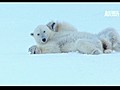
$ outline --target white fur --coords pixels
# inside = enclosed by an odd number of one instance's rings
[[[104,52],[105,53],[110,53],[114,50],[120,52],[120,35],[119,34],[115,29],[111,28],[107,28],[105,29],[98,34],[99,39],[102,41],[103,45],[104,47],[105,45]]]
[[[39,25],[34,31],[34,37],[37,43],[37,47],[41,50],[41,53],[51,53],[55,52],[56,53],[65,52],[65,53],[73,51],[79,51],[80,53],[89,54],[99,54],[103,52],[102,44],[100,40],[98,39],[96,35],[84,32],[79,32],[75,30],[69,30],[71,31],[67,30],[68,31],[64,30],[61,32],[55,32],[51,30],[46,26],[48,25]],[[46,41],[44,42],[41,40],[44,38],[46,38]],[[45,31],[45,33],[42,32]],[[36,35],[39,34],[39,36]]]
[[[47,23],[47,25],[49,28],[50,29],[56,32],[65,31],[77,31],[77,29],[72,25],[66,22],[62,22],[58,21],[54,22],[55,21],[49,21],[51,22]]]

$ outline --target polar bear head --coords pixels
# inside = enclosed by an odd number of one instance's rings
[[[48,26],[46,25],[40,25],[36,27],[33,33],[31,33],[31,37],[32,35],[37,43],[38,44],[43,44],[47,42],[51,37],[51,35],[55,32],[51,30],[50,30]]]

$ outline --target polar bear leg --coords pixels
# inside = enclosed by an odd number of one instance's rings
[[[95,45],[91,40],[87,39],[80,39],[76,41],[76,48],[80,53],[87,54],[91,54],[95,55],[103,53],[100,49],[95,46]]]
[[[114,50],[118,52],[120,52],[120,41],[119,41],[115,43],[114,42],[113,49]]]
[[[28,50],[31,54],[39,54],[52,53],[61,53],[59,46],[53,43],[53,44],[48,45],[50,44],[43,45],[45,46],[40,47],[36,45],[31,46]]]
[[[107,54],[110,53],[112,53],[112,43],[108,40],[104,39],[100,40],[102,41],[104,51],[103,52]]]
[[[113,50],[118,51],[116,52],[120,52],[120,36],[118,32],[117,31],[115,32],[114,33],[112,37]]]
[[[109,33],[110,41],[111,41],[113,46],[112,49],[116,51],[120,52],[120,37],[119,33],[115,30],[111,30],[110,35]]]
[[[41,51],[42,54],[51,53],[61,53],[61,51],[59,45],[58,45],[54,43],[50,44],[49,44],[42,46]]]
[[[27,50],[31,53],[29,54],[40,54],[41,52],[41,50],[36,46],[38,45],[34,45],[32,46]]]
[[[114,29],[108,29],[108,34],[110,42],[111,40],[112,45],[112,49],[116,51],[120,52],[120,36],[118,32]]]

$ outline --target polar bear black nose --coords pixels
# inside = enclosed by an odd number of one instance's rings
[[[43,38],[42,41],[45,42],[46,42],[46,38]]]

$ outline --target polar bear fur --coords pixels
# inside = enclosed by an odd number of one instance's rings
[[[115,51],[120,52],[120,36],[118,32],[113,28],[109,28],[111,27],[107,28],[100,32],[98,34],[99,39],[102,41],[103,45],[104,53],[110,53],[114,50]]]
[[[77,31],[77,29],[72,25],[66,22],[62,21],[63,22],[58,21],[54,22],[56,21],[51,21],[46,24],[49,28],[50,29],[56,32],[60,32],[64,30],[67,31]]]
[[[32,47],[29,48],[29,51],[34,53],[36,53],[35,50],[38,49],[37,52],[38,53],[60,53],[64,52],[63,53],[79,51],[80,53],[87,54],[99,54],[103,53],[103,49],[101,41],[98,39],[96,35],[90,33],[84,32],[80,32],[72,30],[68,31],[70,30],[64,30],[61,32],[57,32],[53,31],[46,25],[39,25],[34,31],[31,35],[33,36],[37,43],[37,46],[33,46],[37,49],[32,49]]]
[[[103,45],[104,53],[110,53],[114,50],[115,51],[120,52],[120,36],[117,31],[113,28],[109,28],[111,27],[107,28],[98,33],[98,36],[101,41]],[[69,23],[68,26],[64,26],[66,25],[67,25],[67,23],[61,22],[56,22],[52,21],[48,23],[47,26],[52,30],[58,32],[60,32],[64,30],[70,31],[71,30],[78,30],[76,29],[71,25]],[[59,27],[63,26],[62,28]],[[58,27],[60,28],[57,28]]]
[[[107,28],[98,33],[98,37],[99,37],[103,45],[104,53],[110,53],[114,50],[115,51],[120,52],[120,36],[117,31],[113,28],[109,28],[111,27]],[[64,26],[66,25],[68,24],[64,22],[56,22],[52,21],[48,23],[47,26],[52,30],[58,32],[60,32],[64,30],[69,30],[67,31],[72,30],[78,30],[76,29],[71,25],[69,23],[68,26]],[[62,28],[59,27],[63,26]],[[68,28],[69,25],[70,28]]]

